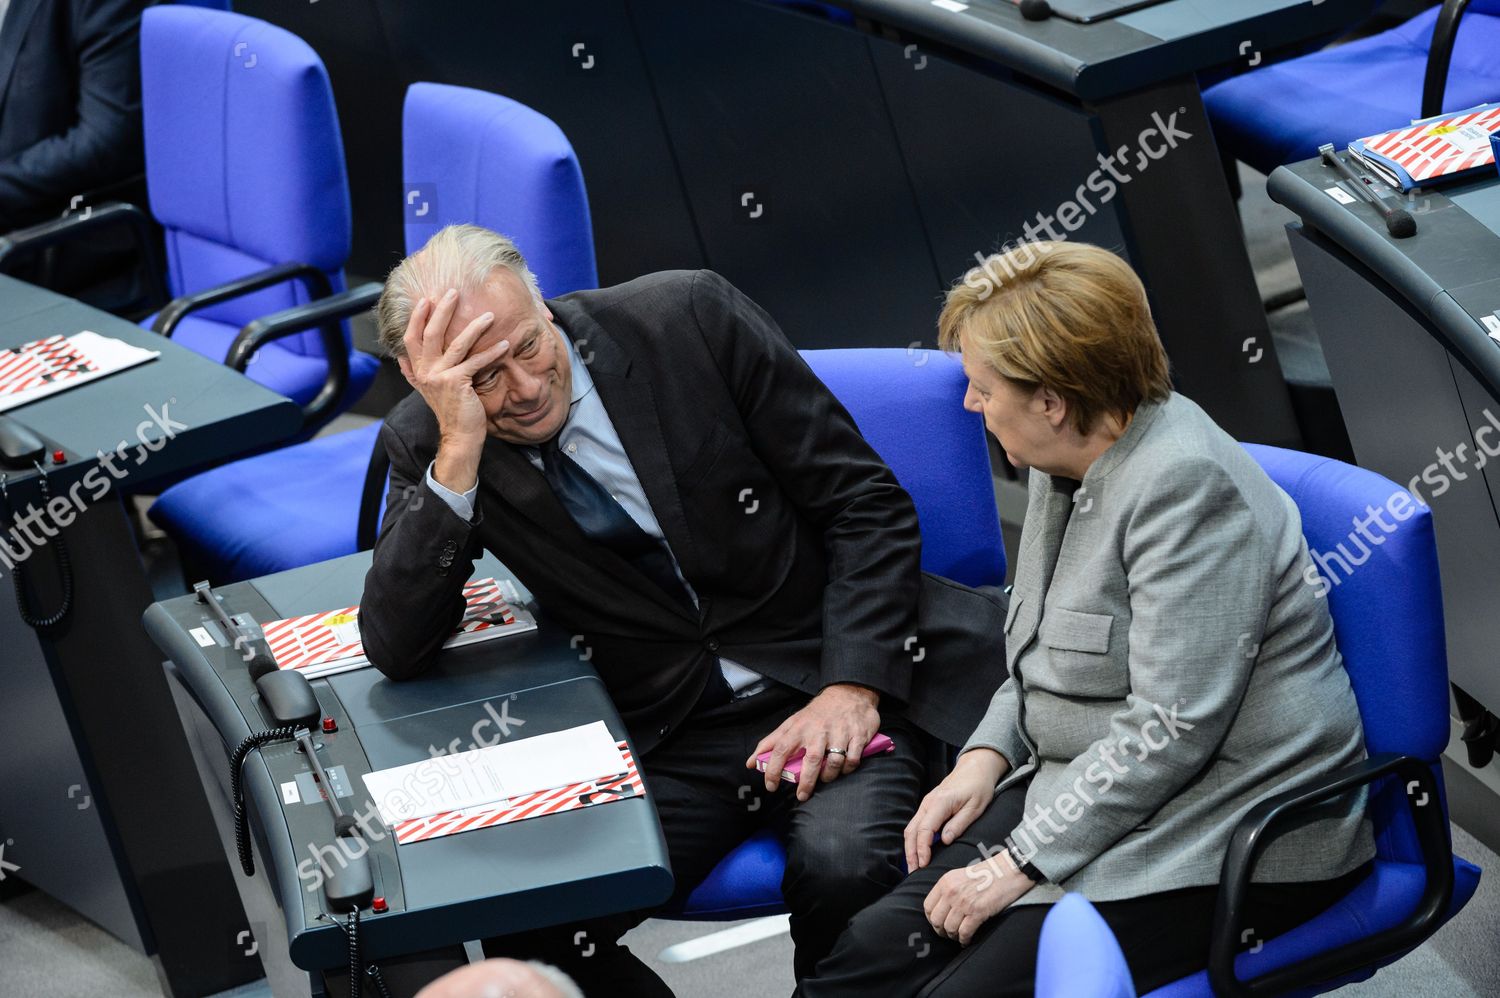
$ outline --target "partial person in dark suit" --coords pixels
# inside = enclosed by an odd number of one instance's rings
[[[123,182],[143,171],[138,30],[143,0],[0,0],[0,233],[31,225],[68,210],[73,197]]]
[[[454,225],[391,273],[378,310],[381,340],[417,391],[393,409],[380,434],[391,461],[391,492],[361,605],[362,635],[372,664],[394,679],[428,669],[465,608],[460,591],[482,549],[493,551],[533,591],[546,615],[581,636],[631,733],[664,829],[679,896],[691,890],[731,848],[768,822],[786,823],[789,856],[783,890],[790,908],[799,976],[825,954],[850,917],[902,879],[902,830],[921,799],[934,738],[956,745],[972,730],[1003,675],[999,597],[920,573],[918,523],[911,499],[767,314],[712,271],[669,272],[545,302],[515,245],[486,229]],[[559,927],[486,943],[490,955],[536,956],[561,966],[591,995],[670,994],[663,982],[615,941],[647,911],[588,925]],[[804,776],[794,795],[776,792],[783,761],[805,749]],[[860,762],[865,744],[880,730],[893,737],[898,751]],[[746,774],[757,753],[773,752],[765,779]],[[573,940],[583,930],[598,949],[585,960]]]

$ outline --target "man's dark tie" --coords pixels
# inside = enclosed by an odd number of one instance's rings
[[[561,449],[557,436],[539,446],[545,479],[557,498],[587,537],[615,551],[633,564],[664,591],[690,609],[695,605],[674,569],[672,560],[664,544],[644,531],[605,488]]]

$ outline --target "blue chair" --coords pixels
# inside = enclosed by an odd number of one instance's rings
[[[350,250],[350,208],[338,120],[326,71],[316,53],[297,36],[259,20],[225,11],[168,5],[147,10],[141,21],[142,89],[147,182],[151,212],[165,232],[167,286],[176,298],[150,321],[151,328],[202,354],[226,362],[302,406],[309,429],[358,399],[372,383],[379,361],[352,347],[347,326],[333,321],[316,330],[275,327],[240,331],[253,322],[345,289],[342,268]]]
[[[1324,580],[1336,636],[1359,705],[1369,760],[1320,782],[1261,802],[1249,811],[1233,835],[1225,861],[1209,969],[1151,992],[1148,998],[1193,998],[1246,993],[1236,979],[1255,979],[1259,993],[1312,995],[1365,979],[1416,946],[1461,909],[1477,889],[1480,869],[1452,854],[1440,759],[1449,738],[1448,691],[1441,594],[1431,514],[1395,484],[1369,471],[1321,457],[1266,446],[1246,445],[1246,449],[1297,505],[1310,549],[1353,551],[1352,520],[1400,495],[1412,513],[1370,550],[1369,558],[1344,578]],[[1329,910],[1251,952],[1240,953],[1240,917],[1257,850],[1281,818],[1369,783],[1369,810],[1378,851],[1370,876]]]
[[[1322,144],[1331,142],[1342,149],[1351,141],[1398,127],[1417,119],[1500,100],[1500,61],[1493,57],[1500,44],[1500,0],[1449,0],[1384,33],[1261,68],[1221,82],[1205,90],[1204,99],[1217,142],[1225,153],[1268,175],[1280,165],[1314,157]]]
[[[460,87],[418,83],[407,90],[403,121],[407,251],[416,251],[442,225],[472,221],[509,235],[520,246],[545,293],[552,296],[597,285],[590,217],[581,171],[569,142],[552,120],[504,96]],[[177,541],[187,575],[225,584],[344,555],[372,546],[387,484],[387,457],[376,445],[379,423],[223,465],[164,491],[148,514]],[[380,283],[301,308],[299,322],[318,321],[321,315],[368,309],[380,295]]]
[[[887,463],[915,503],[922,535],[922,569],[972,586],[1002,584],[1006,565],[994,495],[988,448],[980,417],[961,408],[967,382],[958,359],[934,350],[870,349],[803,350],[804,359],[851,413],[863,435]],[[774,830],[762,830],[734,849],[678,907],[658,913],[663,917],[690,920],[730,920],[785,912],[780,886],[786,865],[782,839]]]
[[[1039,943],[1034,993],[1037,998],[1136,998],[1131,972],[1109,926],[1082,894],[1069,893],[1053,906],[1044,920]]]

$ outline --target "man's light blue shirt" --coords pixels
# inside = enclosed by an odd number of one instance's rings
[[[639,526],[650,536],[662,542],[672,560],[673,567],[696,606],[698,601],[693,588],[683,576],[622,443],[595,388],[591,375],[571,339],[554,322],[553,327],[568,347],[571,370],[571,398],[569,415],[558,435],[560,448],[609,492]],[[426,476],[427,485],[464,521],[472,519],[478,483],[463,493],[454,492],[436,481],[430,463]],[[736,694],[747,694],[764,681],[764,677],[736,663],[720,658],[719,662],[727,683]],[[521,448],[530,463],[540,471],[543,466],[538,447]]]

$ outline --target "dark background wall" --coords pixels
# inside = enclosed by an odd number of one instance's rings
[[[932,344],[941,291],[986,252],[1019,235],[1026,220],[1068,198],[1094,165],[1093,121],[1077,109],[1008,81],[992,79],[861,33],[809,8],[730,0],[559,0],[543,4],[465,0],[419,4],[397,0],[322,0],[313,4],[247,0],[235,9],[283,25],[313,44],[328,66],[341,118],[355,215],[353,272],[379,278],[402,254],[403,183],[400,148],[401,101],[407,84],[424,79],[500,92],[555,119],[578,152],[589,192],[601,283],[612,284],[656,269],[713,267],[766,307],[799,346]],[[1123,249],[1118,218],[1106,209],[1074,236]]]

